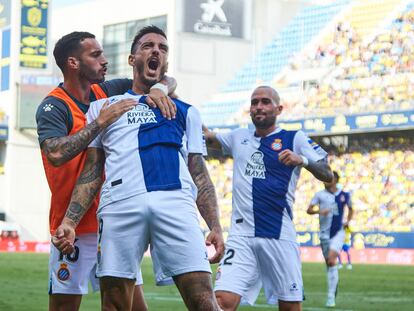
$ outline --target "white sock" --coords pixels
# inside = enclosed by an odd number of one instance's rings
[[[332,267],[328,267],[327,275],[328,287],[328,296],[333,297],[335,297],[339,279],[338,270],[338,269],[337,265],[336,265]]]

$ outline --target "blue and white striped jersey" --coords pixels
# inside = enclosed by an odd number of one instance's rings
[[[145,192],[188,188],[192,190],[195,198],[197,197],[197,189],[193,181],[184,158],[189,153],[203,154],[203,138],[200,115],[196,108],[179,100],[174,99],[177,109],[176,119],[169,120],[162,117],[160,110],[149,107],[145,102],[145,96],[137,95],[130,91],[122,95],[108,98],[110,105],[124,98],[134,98],[139,102],[132,111],[127,112],[116,121],[101,132],[88,147],[103,148],[106,157],[105,164],[105,172],[106,178],[101,192],[108,191],[112,202]],[[107,99],[92,102],[86,117],[89,123],[98,116],[103,104]]]
[[[238,129],[226,134],[216,134],[226,154],[232,155],[234,160],[233,187],[233,207],[230,234],[237,235],[262,237],[296,241],[296,233],[292,220],[292,207],[294,200],[294,195],[301,168],[283,165],[278,159],[278,154],[283,150],[288,149],[313,161],[317,161],[326,157],[326,153],[319,145],[315,144],[301,131],[288,131],[278,128],[264,138],[256,137],[253,130],[245,129]]]
[[[319,214],[320,230],[320,239],[329,239],[336,235],[336,233],[342,229],[343,225],[343,221],[344,209],[345,205],[352,210],[352,204],[351,200],[350,193],[339,190],[337,192],[333,193],[325,189],[320,191],[315,194],[311,201],[311,205],[318,205],[320,210],[328,209],[331,211],[325,216]]]

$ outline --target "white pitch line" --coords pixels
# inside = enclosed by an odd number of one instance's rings
[[[182,302],[182,300],[180,297],[162,296],[156,293],[145,293],[145,298],[149,300],[171,301],[178,302]],[[326,311],[326,308],[305,307],[302,307],[304,311],[308,310],[309,311]],[[259,308],[265,308],[274,309],[275,307],[274,305],[260,304],[256,304],[252,307]],[[343,309],[335,308],[335,311],[354,311],[351,309]]]

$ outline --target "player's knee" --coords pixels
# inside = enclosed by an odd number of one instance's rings
[[[221,291],[216,291],[215,294],[218,303],[220,307],[223,311],[231,311],[236,310],[240,300],[239,296],[235,294],[229,292]]]
[[[283,301],[279,300],[279,311],[301,311],[301,302]]]

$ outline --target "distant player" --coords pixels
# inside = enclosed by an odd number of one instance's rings
[[[348,225],[345,229],[345,234],[344,243],[342,247],[342,250],[346,253],[347,257],[347,268],[348,270],[352,270],[351,256],[350,252],[351,244],[351,233],[352,233]],[[338,255],[338,269],[342,269],[342,265],[341,254],[340,252]]]
[[[333,181],[325,184],[325,189],[316,193],[311,202],[306,213],[311,214],[319,214],[320,228],[320,239],[321,247],[327,266],[328,295],[326,305],[328,307],[334,307],[339,278],[337,265],[336,261],[344,243],[345,232],[343,228],[347,228],[352,217],[353,213],[350,194],[337,188],[339,177],[338,173],[334,171],[334,177]],[[343,224],[343,218],[345,206],[349,207],[347,221]]]
[[[220,264],[216,279],[215,290],[218,301],[222,309],[226,311],[237,309],[241,301],[253,304],[263,286],[268,304],[279,304],[279,310],[300,310],[303,297],[303,286],[299,248],[296,239],[296,233],[293,223],[292,207],[294,200],[294,193],[302,166],[323,182],[332,180],[332,172],[325,160],[327,153],[314,143],[301,131],[286,131],[276,126],[276,119],[282,111],[278,94],[272,87],[262,86],[255,89],[251,96],[250,115],[255,128],[251,130],[242,128],[223,134],[209,132],[205,127],[206,146],[216,149],[222,148],[225,153],[233,156],[234,161],[233,176],[233,206],[230,232],[226,245],[225,255]]]

